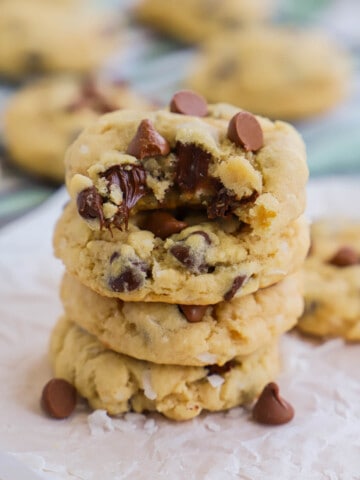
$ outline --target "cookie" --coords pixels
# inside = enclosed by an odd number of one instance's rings
[[[116,228],[125,229],[130,216],[137,211],[184,207],[205,210],[209,219],[224,218],[233,215],[258,235],[269,236],[281,230],[303,212],[305,203],[305,187],[308,176],[305,149],[302,139],[293,127],[283,122],[272,122],[225,104],[207,105],[203,98],[192,92],[182,91],[175,94],[170,103],[170,109],[151,112],[137,111],[119,111],[103,116],[81,134],[67,151],[66,160],[66,183],[72,198],[77,202],[80,215],[92,229]]]
[[[61,72],[86,73],[95,69],[101,65],[109,54],[116,48],[117,38],[112,19],[86,9],[59,3],[22,0],[5,2],[1,5],[0,26],[0,75],[14,79],[18,79],[26,75],[48,72],[55,73]]]
[[[64,210],[55,228],[54,241],[55,253],[64,263],[68,271],[85,285],[104,296],[119,298],[126,301],[147,301],[196,305],[207,305],[242,296],[276,283],[290,273],[299,269],[307,253],[309,244],[308,224],[302,216],[268,241],[261,236],[249,234],[236,219],[232,218],[209,221],[198,213],[189,213],[182,217],[182,228],[179,233],[167,231],[165,238],[155,235],[153,226],[148,226],[148,213],[131,216],[126,230],[117,229],[98,231],[89,229],[79,216],[74,202],[70,202]],[[167,214],[173,219],[172,224],[178,225],[174,216]],[[165,212],[157,212],[160,216]]]
[[[136,9],[134,14],[138,21],[185,43],[196,43],[201,42],[217,34],[232,30],[237,30],[247,24],[262,21],[269,17],[273,13],[276,1],[270,0],[221,0],[185,0],[181,2],[174,0],[143,0]]]
[[[337,218],[320,220],[312,225],[311,236],[311,251],[304,264],[305,276],[305,297],[306,307],[298,326],[302,332],[319,337],[341,337],[350,341],[360,341],[360,223],[356,221],[335,219]]]
[[[93,335],[104,345],[112,350],[140,359],[156,363],[195,366],[204,366],[210,363],[222,365],[237,356],[243,356],[251,354],[264,345],[274,341],[283,333],[293,327],[303,310],[302,283],[300,275],[296,274],[269,288],[260,290],[253,294],[211,306],[191,306],[144,302],[122,302],[116,299],[102,297],[86,287],[69,275],[64,275],[61,291],[61,297],[66,316]]]
[[[296,119],[317,114],[328,109],[343,99],[348,90],[350,73],[348,55],[336,44],[319,32],[304,31],[279,27],[264,27],[240,30],[236,34],[220,36],[208,42],[196,59],[186,82],[189,88],[195,89],[211,102],[225,101],[237,105],[243,109],[274,118]]]
[[[149,109],[151,104],[133,92],[125,83],[95,80],[90,78],[83,80],[73,77],[65,76],[37,80],[17,91],[9,100],[4,115],[4,139],[10,160],[14,163],[32,174],[57,182],[63,182],[65,173],[64,156],[66,149],[73,141],[82,129],[94,122],[97,117],[103,113],[122,108],[134,108]]]
[[[150,411],[157,411],[174,420],[187,420],[199,415],[202,410],[216,411],[223,410],[251,402],[269,381],[273,380],[279,369],[278,345],[274,343],[269,345],[249,356],[235,358],[223,366],[211,365],[201,367],[162,365],[134,359],[128,356],[116,353],[102,346],[98,340],[64,317],[56,325],[51,337],[50,356],[55,376],[66,380],[75,386],[79,394],[87,399],[93,409],[105,409],[111,416],[132,410],[137,412]]]

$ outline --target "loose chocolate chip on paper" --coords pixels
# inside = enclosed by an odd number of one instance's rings
[[[183,191],[195,192],[198,188],[207,187],[209,182],[208,175],[208,169],[211,157],[211,154],[210,154],[194,144],[183,144],[178,142],[176,146],[176,153],[178,160],[176,167],[175,181],[179,188]]]
[[[201,321],[204,316],[206,311],[208,307],[208,305],[185,305],[181,304],[180,303],[179,308],[186,318],[189,323],[196,323]]]
[[[174,94],[171,100],[170,105],[170,112],[176,113],[195,116],[202,117],[206,116],[208,112],[208,108],[206,100],[200,95],[196,93],[189,90],[181,90]]]
[[[253,419],[259,423],[270,425],[277,425],[284,424],[292,420],[294,416],[294,409],[289,403],[280,396],[279,392],[279,388],[277,384],[272,382],[265,386],[252,411]]]
[[[164,240],[173,234],[181,232],[185,228],[187,227],[187,223],[182,221],[177,220],[171,213],[165,211],[157,210],[148,214],[142,226],[143,229],[151,231],[154,235]]]
[[[234,296],[239,289],[244,283],[247,277],[245,276],[247,275],[242,275],[235,277],[235,278],[232,285],[230,289],[225,293],[224,298],[225,301],[230,301]]]
[[[233,116],[229,123],[227,135],[229,139],[237,145],[243,147],[247,151],[258,151],[263,145],[263,133],[260,125],[255,116],[248,112],[240,112]]]
[[[165,156],[170,152],[170,146],[167,140],[163,137],[156,130],[152,123],[148,118],[141,121],[141,122],[136,132],[127,149],[126,153],[136,157],[136,158],[141,159],[152,156],[156,156],[160,155]]]
[[[41,404],[44,411],[53,418],[60,419],[64,419],[71,415],[76,405],[77,395],[76,388],[64,379],[54,378],[49,381],[42,390]]]
[[[332,265],[339,267],[343,267],[352,266],[360,263],[360,255],[352,248],[348,246],[344,246],[340,248],[328,262]]]
[[[78,214],[86,220],[90,220],[99,219],[100,225],[102,229],[105,222],[102,206],[103,202],[101,195],[97,191],[94,186],[83,190],[78,194],[77,199],[77,204]]]

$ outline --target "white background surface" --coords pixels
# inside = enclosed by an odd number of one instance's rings
[[[52,257],[51,237],[54,224],[66,199],[66,192],[61,192],[32,214],[3,229],[0,235],[0,402],[0,449],[11,453],[46,479],[80,479],[89,480],[150,479],[223,480],[306,479],[353,480],[360,479],[360,345],[343,345],[342,340],[334,340],[320,345],[306,341],[295,335],[287,335],[282,344],[283,371],[278,381],[283,395],[296,409],[295,419],[289,424],[278,427],[264,427],[251,422],[248,411],[239,408],[226,413],[204,415],[190,422],[177,424],[156,416],[128,415],[120,419],[111,419],[99,411],[90,417],[84,405],[69,419],[62,421],[50,420],[42,414],[39,403],[42,387],[51,376],[47,355],[49,333],[61,310],[57,291],[62,269],[59,261]],[[315,180],[309,185],[309,217],[346,215],[360,218],[360,177]]]

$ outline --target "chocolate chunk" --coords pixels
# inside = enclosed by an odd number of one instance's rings
[[[360,256],[352,247],[344,246],[340,248],[328,262],[330,264],[339,267],[343,267],[352,266],[360,263]]]
[[[111,185],[117,185],[121,191],[123,196],[121,205],[118,207],[118,211],[114,217],[113,222],[117,228],[122,229],[124,224],[127,229],[128,221],[131,209],[135,206],[139,199],[143,197],[146,193],[146,174],[143,167],[129,164],[125,164],[123,165],[118,165],[110,168],[101,176],[105,177],[108,182],[109,192]]]
[[[192,254],[191,249],[189,246],[179,242],[170,248],[170,251],[173,256],[181,263],[191,271],[195,270],[195,259],[193,255]]]
[[[187,227],[187,223],[182,221],[177,220],[173,215],[165,211],[158,210],[148,214],[142,226],[143,229],[151,231],[154,235],[164,240],[171,235],[180,232]]]
[[[205,99],[200,95],[193,92],[189,90],[182,90],[176,93],[175,93],[171,100],[170,105],[170,111],[174,113],[203,117],[207,115],[208,111],[207,103]]]
[[[86,189],[80,192],[77,197],[77,208],[80,216],[87,220],[99,219],[100,224],[101,228],[104,226],[105,222],[102,206],[103,203],[102,198],[94,186]]]
[[[197,189],[207,187],[209,183],[208,174],[208,169],[211,155],[194,144],[183,144],[178,142],[176,146],[176,153],[178,160],[176,167],[175,181],[181,191],[195,192]]]
[[[229,139],[237,145],[243,147],[247,151],[258,151],[263,145],[263,133],[260,125],[255,116],[248,112],[240,112],[233,116],[229,123],[227,135]]]
[[[65,380],[58,378],[54,378],[49,381],[42,390],[41,404],[44,411],[53,418],[60,419],[64,419],[71,415],[75,408],[77,399],[77,393],[75,387]]]
[[[88,78],[83,81],[81,87],[80,94],[79,98],[66,107],[67,111],[71,112],[79,110],[83,108],[88,108],[100,114],[110,113],[118,108],[118,106],[110,102],[106,97],[99,89],[94,79],[92,78]]]
[[[264,388],[253,409],[252,413],[254,420],[260,423],[270,425],[278,425],[288,423],[294,416],[294,410],[292,406],[279,395],[279,388],[277,384],[273,382],[271,382]]]
[[[226,58],[228,59],[223,59],[220,64],[216,68],[216,69],[213,74],[214,78],[218,80],[224,80],[228,78],[234,74],[238,68],[238,64],[236,60],[233,58]]]
[[[205,232],[201,230],[197,230],[192,232],[185,238],[189,238],[189,237],[194,235],[198,235],[202,236],[207,244],[210,245],[212,243],[210,238],[208,234]]]
[[[222,365],[223,366],[217,365],[215,364],[206,366],[206,367],[209,371],[209,375],[214,375],[212,374],[221,375],[230,371],[236,365],[236,361],[231,360]]]
[[[170,253],[192,273],[207,273],[211,268],[204,260],[204,252],[202,251],[196,252],[188,245],[185,242],[188,238],[194,235],[201,235],[209,246],[211,243],[211,239],[207,233],[199,230],[191,233],[183,240],[176,243],[170,249]]]
[[[247,275],[240,275],[235,278],[232,285],[230,289],[225,293],[224,298],[225,301],[230,301],[234,296],[239,289],[244,283],[247,277],[245,276]]]
[[[186,318],[188,322],[193,323],[200,322],[205,314],[206,311],[208,307],[207,305],[185,305],[181,304],[180,303],[179,308]]]
[[[119,275],[115,277],[111,277],[109,281],[109,285],[112,290],[116,292],[130,292],[135,290],[141,287],[144,283],[146,276],[148,272],[148,265],[140,260],[134,262],[123,270]]]
[[[170,151],[170,146],[167,140],[158,133],[149,119],[143,119],[141,122],[136,132],[127,149],[126,153],[134,156],[139,159],[142,159],[146,157],[162,155],[167,155]]]
[[[24,64],[25,62],[25,68],[26,72],[33,74],[40,73],[44,71],[44,58],[42,54],[38,52],[33,51],[33,52],[30,51],[25,54]]]
[[[235,209],[240,206],[240,201],[237,200],[235,194],[230,194],[227,189],[224,187],[222,187],[211,200],[207,208],[207,215],[209,219],[219,218],[220,217],[224,218],[232,214]]]

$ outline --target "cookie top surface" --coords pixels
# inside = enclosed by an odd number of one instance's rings
[[[208,221],[205,215],[188,212],[182,219],[186,227],[162,237],[150,230],[145,221],[148,213],[130,217],[127,229],[91,230],[76,212],[76,205],[71,201],[66,207],[56,226],[54,238],[55,253],[64,263],[68,271],[90,288],[105,296],[119,298],[126,301],[149,301],[195,305],[207,305],[247,294],[275,283],[301,266],[308,250],[309,240],[307,221],[301,217],[269,240],[259,235],[253,235],[235,218]]]
[[[321,32],[279,27],[254,27],[241,30],[231,34],[216,37],[207,42],[195,60],[187,82],[188,86],[200,92],[211,102],[224,101],[238,105],[253,112],[275,118],[301,118],[326,110],[344,97],[349,88],[350,66],[349,55],[335,42]]]
[[[117,35],[112,25],[112,20],[107,16],[72,5],[63,5],[59,3],[45,2],[31,2],[25,0],[13,2],[6,2],[1,5],[0,28],[0,73],[11,78],[17,78],[27,74],[50,72],[62,72],[85,73],[93,70],[98,67],[115,47],[117,43]]]
[[[209,218],[225,217],[232,214],[254,231],[263,235],[271,234],[287,225],[302,213],[305,205],[305,187],[308,176],[305,149],[302,139],[293,127],[283,122],[272,122],[264,118],[256,117],[227,104],[204,105],[204,101],[187,102],[189,96],[200,97],[192,92],[180,92],[181,98],[174,96],[170,104],[170,109],[151,112],[135,111],[118,111],[104,116],[81,134],[68,150],[66,157],[66,183],[72,197],[80,206],[80,213],[89,226],[94,229],[113,227],[123,228],[131,215],[137,211],[181,207],[199,208],[206,211]]]
[[[11,160],[33,173],[63,183],[65,174],[64,157],[66,149],[73,141],[83,128],[95,121],[97,117],[106,112],[128,107],[145,109],[150,108],[150,104],[134,92],[124,83],[114,83],[93,78],[83,79],[67,76],[41,79],[33,82],[20,89],[12,96],[7,104],[4,116],[4,141]]]
[[[311,232],[311,251],[305,262],[305,293],[306,307],[299,325],[301,330],[312,335],[323,337],[333,337],[338,336],[353,341],[360,341],[360,225],[359,221],[354,220],[334,219],[324,219],[313,224]]]
[[[255,293],[211,306],[188,306],[146,302],[122,302],[116,299],[102,297],[83,285],[72,276],[65,275],[62,282],[61,295],[63,305],[68,318],[98,338],[100,342],[112,350],[155,363],[202,366],[212,363],[222,365],[237,356],[249,355],[262,346],[274,340],[286,331],[293,327],[303,310],[302,279],[299,274],[295,274],[273,286],[259,290]]]
[[[267,18],[273,13],[276,1],[272,0],[223,0],[219,2],[215,0],[185,0],[181,2],[174,0],[142,0],[135,11],[135,15],[138,20],[185,43],[195,43],[203,41],[217,34],[241,28],[247,24],[262,21]]]
[[[79,394],[88,400],[93,409],[104,409],[111,415],[116,415],[130,410],[138,412],[147,411],[157,411],[168,417],[178,421],[190,419],[200,414],[202,410],[218,411],[228,409],[234,406],[252,402],[266,384],[277,375],[279,367],[279,358],[277,341],[268,345],[251,355],[237,358],[222,367],[208,364],[207,368],[171,365],[162,365],[134,359],[107,349],[94,337],[75,325],[68,318],[61,318],[57,324],[52,334],[50,349],[50,356],[55,375],[68,381],[75,386]]]

